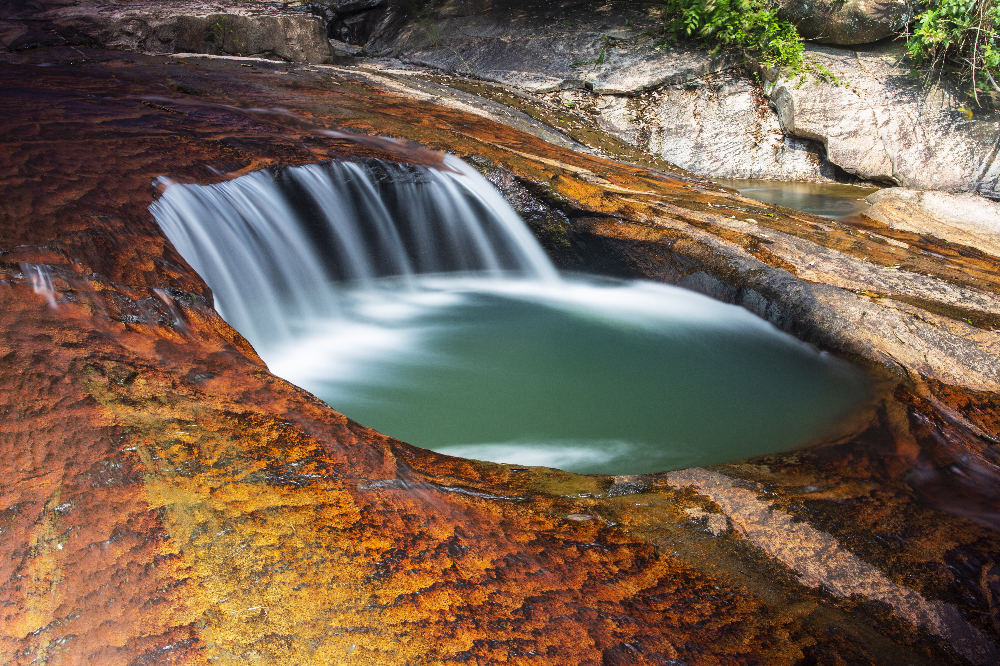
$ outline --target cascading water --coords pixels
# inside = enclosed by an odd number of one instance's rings
[[[648,472],[715,463],[786,449],[828,432],[866,393],[865,379],[851,367],[784,334],[748,312],[678,288],[648,283],[561,278],[523,223],[488,182],[466,164],[449,155],[443,171],[371,160],[262,171],[214,186],[170,184],[150,209],[170,240],[213,289],[221,313],[252,342],[273,371],[310,390],[352,418],[410,443],[457,455],[504,462],[617,474]]]
[[[228,321],[256,344],[270,344],[292,335],[295,327],[340,313],[341,288],[334,283],[372,281],[380,277],[455,272],[476,272],[498,276],[506,272],[540,280],[556,280],[555,270],[520,219],[495,190],[465,163],[453,158],[447,162],[453,173],[380,161],[317,164],[273,172],[261,171],[211,187],[173,185],[150,209],[169,239],[210,285]]]

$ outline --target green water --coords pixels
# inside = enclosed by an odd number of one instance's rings
[[[826,217],[840,219],[863,212],[870,207],[863,199],[880,189],[833,183],[818,183],[740,179],[712,179],[717,183],[739,191],[742,196],[767,203],[788,207]]]
[[[392,285],[383,291],[367,289],[343,294],[346,315],[303,334],[294,344],[263,353],[274,372],[306,387],[351,418],[411,444],[455,455],[522,465],[542,465],[589,473],[626,474],[661,471],[729,461],[795,447],[830,431],[866,394],[866,380],[853,368],[786,335],[743,310],[680,289],[645,283],[603,283],[568,281],[552,285],[431,280],[405,294]]]

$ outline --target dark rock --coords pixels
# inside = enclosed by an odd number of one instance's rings
[[[56,34],[39,32],[28,30],[6,43],[7,48],[12,51],[19,51],[46,47],[61,46],[66,44],[66,40]]]
[[[189,52],[268,57],[292,62],[313,63],[330,62],[331,56],[324,20],[306,11],[259,2],[227,0],[209,5],[172,0],[157,2],[145,0],[114,4],[105,4],[90,0],[80,0],[74,3],[40,2],[34,12],[29,13],[31,28],[17,22],[5,22],[6,29],[0,28],[0,38],[14,41],[17,50],[66,44],[86,44],[108,48],[158,54],[178,52]],[[6,17],[25,19],[23,11],[5,13]]]
[[[330,61],[330,46],[320,21],[313,17],[304,15],[288,16],[245,16],[229,14],[216,14],[204,17],[190,16],[177,16],[177,27],[176,50],[182,52],[208,53],[244,56],[262,56],[293,62],[313,63]]]
[[[386,6],[388,0],[335,0],[328,5],[336,15],[344,15],[361,12],[379,7]]]
[[[376,9],[336,16],[330,24],[329,31],[330,37],[339,41],[358,46],[366,44],[388,16],[389,12]]]
[[[910,0],[780,0],[779,16],[795,25],[802,37],[822,43],[848,45],[871,43],[903,32],[914,16],[915,3]]]
[[[364,51],[359,47],[346,42],[334,39],[329,39],[330,48],[333,55],[342,57],[347,56],[355,56],[359,55]]]

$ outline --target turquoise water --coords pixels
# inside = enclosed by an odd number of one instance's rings
[[[730,461],[792,448],[831,432],[867,394],[865,378],[853,368],[785,334],[745,310],[669,285],[561,277],[509,204],[476,171],[453,156],[442,156],[445,171],[372,160],[327,163],[258,172],[210,186],[170,184],[150,209],[169,239],[212,288],[221,314],[252,343],[273,372],[309,390],[352,419],[414,445],[464,457],[585,472],[619,474],[654,472]]]
[[[408,443],[453,455],[523,465],[540,465],[587,473],[634,474],[725,462],[795,447],[829,432],[867,393],[865,378],[849,365],[792,338],[745,311],[687,291],[663,285],[572,280],[553,285],[433,277],[405,295],[389,280],[382,289],[344,290],[344,306],[350,317],[331,319],[290,344],[260,351],[273,371],[308,389],[349,417]]]

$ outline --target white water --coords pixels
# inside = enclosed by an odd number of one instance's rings
[[[499,277],[507,273],[541,282],[558,280],[556,271],[519,217],[485,179],[462,161],[450,155],[444,159],[451,172],[412,167],[373,160],[367,163],[325,163],[281,170],[276,175],[265,170],[213,186],[170,184],[150,209],[167,237],[213,289],[219,310],[229,322],[255,344],[269,345],[295,336],[297,330],[341,312],[339,282],[372,282],[375,278],[451,272],[472,272]]]
[[[214,290],[220,312],[251,341],[273,372],[303,386],[352,418],[414,444],[457,455],[524,465],[543,465],[588,472],[635,473],[714,463],[785,449],[827,432],[865,393],[864,380],[850,367],[784,334],[748,312],[678,288],[649,283],[560,278],[524,224],[485,179],[455,157],[446,158],[447,172],[375,162],[318,165],[257,173],[215,186],[170,185],[151,209],[167,236]]]

